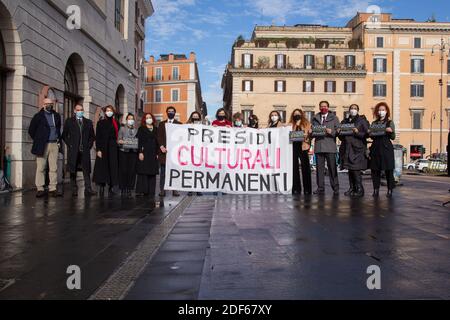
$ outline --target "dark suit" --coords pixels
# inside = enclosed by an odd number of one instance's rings
[[[160,164],[160,191],[164,191],[165,175],[166,154],[161,152],[160,148],[159,147],[158,153],[158,157]],[[158,127],[157,133],[157,137],[158,145],[166,147],[167,140],[166,133],[166,128],[165,126],[168,122],[168,120],[164,120],[166,121],[162,121]],[[182,124],[182,123],[175,119],[173,121],[174,124]]]
[[[93,146],[95,139],[95,135],[92,121],[83,117],[80,121],[75,116],[66,120],[63,131],[62,138],[68,149],[67,156],[67,161],[68,169],[71,175],[72,189],[77,190],[76,177],[77,172],[80,168],[83,173],[85,185],[85,191],[91,190],[91,183],[90,179],[91,167],[91,159],[90,152]]]

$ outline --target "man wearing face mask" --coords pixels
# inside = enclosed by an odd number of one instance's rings
[[[59,148],[59,144],[61,137],[61,117],[54,109],[54,101],[46,97],[43,102],[43,108],[32,118],[28,132],[33,141],[33,144],[31,152],[36,156],[36,177],[35,181],[37,189],[36,197],[41,198],[45,196],[44,186],[45,184],[45,172],[48,161],[49,171],[49,194],[53,197],[58,197],[63,196],[57,190],[57,167]]]
[[[336,135],[339,124],[339,118],[333,113],[329,112],[329,104],[326,100],[319,103],[320,113],[315,115],[312,121],[312,126],[326,126],[326,135],[323,137],[315,137],[314,149],[317,167],[316,172],[317,183],[318,189],[313,193],[317,195],[321,195],[325,193],[325,160],[327,163],[328,171],[330,179],[330,183],[333,189],[335,195],[339,195],[339,185],[336,160],[337,147],[336,142]]]
[[[160,192],[159,197],[165,197],[166,195],[164,188],[165,181],[166,165],[166,157],[167,151],[166,146],[167,142],[166,131],[166,123],[178,124],[182,124],[181,122],[175,119],[176,114],[176,110],[172,105],[166,109],[167,118],[164,122],[163,120],[158,127],[157,134],[158,143],[160,147],[158,158],[160,163]],[[181,195],[176,191],[173,191],[173,196],[177,197]]]
[[[90,176],[91,170],[91,157],[90,153],[95,141],[95,135],[92,121],[88,119],[84,116],[84,109],[81,104],[77,104],[74,108],[74,113],[72,117],[66,120],[62,134],[62,138],[67,147],[67,163],[70,174],[72,191],[72,197],[78,197],[77,176],[77,171],[81,170],[83,174],[85,188],[84,192],[87,197],[92,196],[97,194],[92,189]]]
[[[368,160],[366,155],[367,147],[367,140],[369,124],[365,116],[359,114],[359,105],[354,104],[349,107],[349,116],[340,123],[354,126],[352,134],[342,132],[338,128],[338,137],[342,142],[340,146],[339,151],[342,168],[348,170],[349,182],[350,188],[345,194],[346,196],[357,197],[364,197],[364,190],[361,171],[367,169],[368,165]]]

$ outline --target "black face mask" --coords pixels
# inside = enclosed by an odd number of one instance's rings
[[[45,105],[45,109],[47,112],[51,112],[53,109],[53,105],[47,105],[46,107]]]
[[[250,119],[249,121],[249,125],[252,127],[256,126],[257,123],[258,122],[253,119]]]
[[[221,121],[225,120],[225,116],[221,115],[218,115],[217,119],[220,121]]]
[[[171,119],[171,120],[175,118],[175,113],[171,112],[167,113],[169,119]]]
[[[301,115],[294,115],[293,119],[295,120],[293,121],[297,121],[301,120]]]
[[[192,118],[192,120],[195,124],[195,122],[199,122],[201,120],[198,118]]]

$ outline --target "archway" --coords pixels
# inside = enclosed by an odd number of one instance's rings
[[[115,101],[114,106],[115,107],[118,120],[122,120],[121,119],[123,115],[125,107],[126,109],[125,100],[125,90],[123,85],[119,85],[116,91],[115,97]]]
[[[80,87],[83,83],[80,78],[84,76],[84,64],[80,56],[76,54],[72,54],[68,60],[65,68],[64,77],[64,120],[72,116],[74,106],[78,103],[82,103],[84,98],[82,95],[83,93]]]
[[[6,131],[5,127],[6,121],[6,78],[6,54],[2,36],[0,32],[0,165],[1,165],[0,169],[4,169],[4,163],[5,141]]]

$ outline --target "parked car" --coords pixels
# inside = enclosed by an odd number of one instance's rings
[[[416,166],[416,170],[417,170],[424,173],[436,171],[438,172],[442,172],[447,170],[447,163],[446,163],[440,159],[421,159],[417,161]]]
[[[404,169],[407,170],[412,171],[416,170],[416,164],[418,160],[417,160],[415,161],[414,161],[404,164]]]

